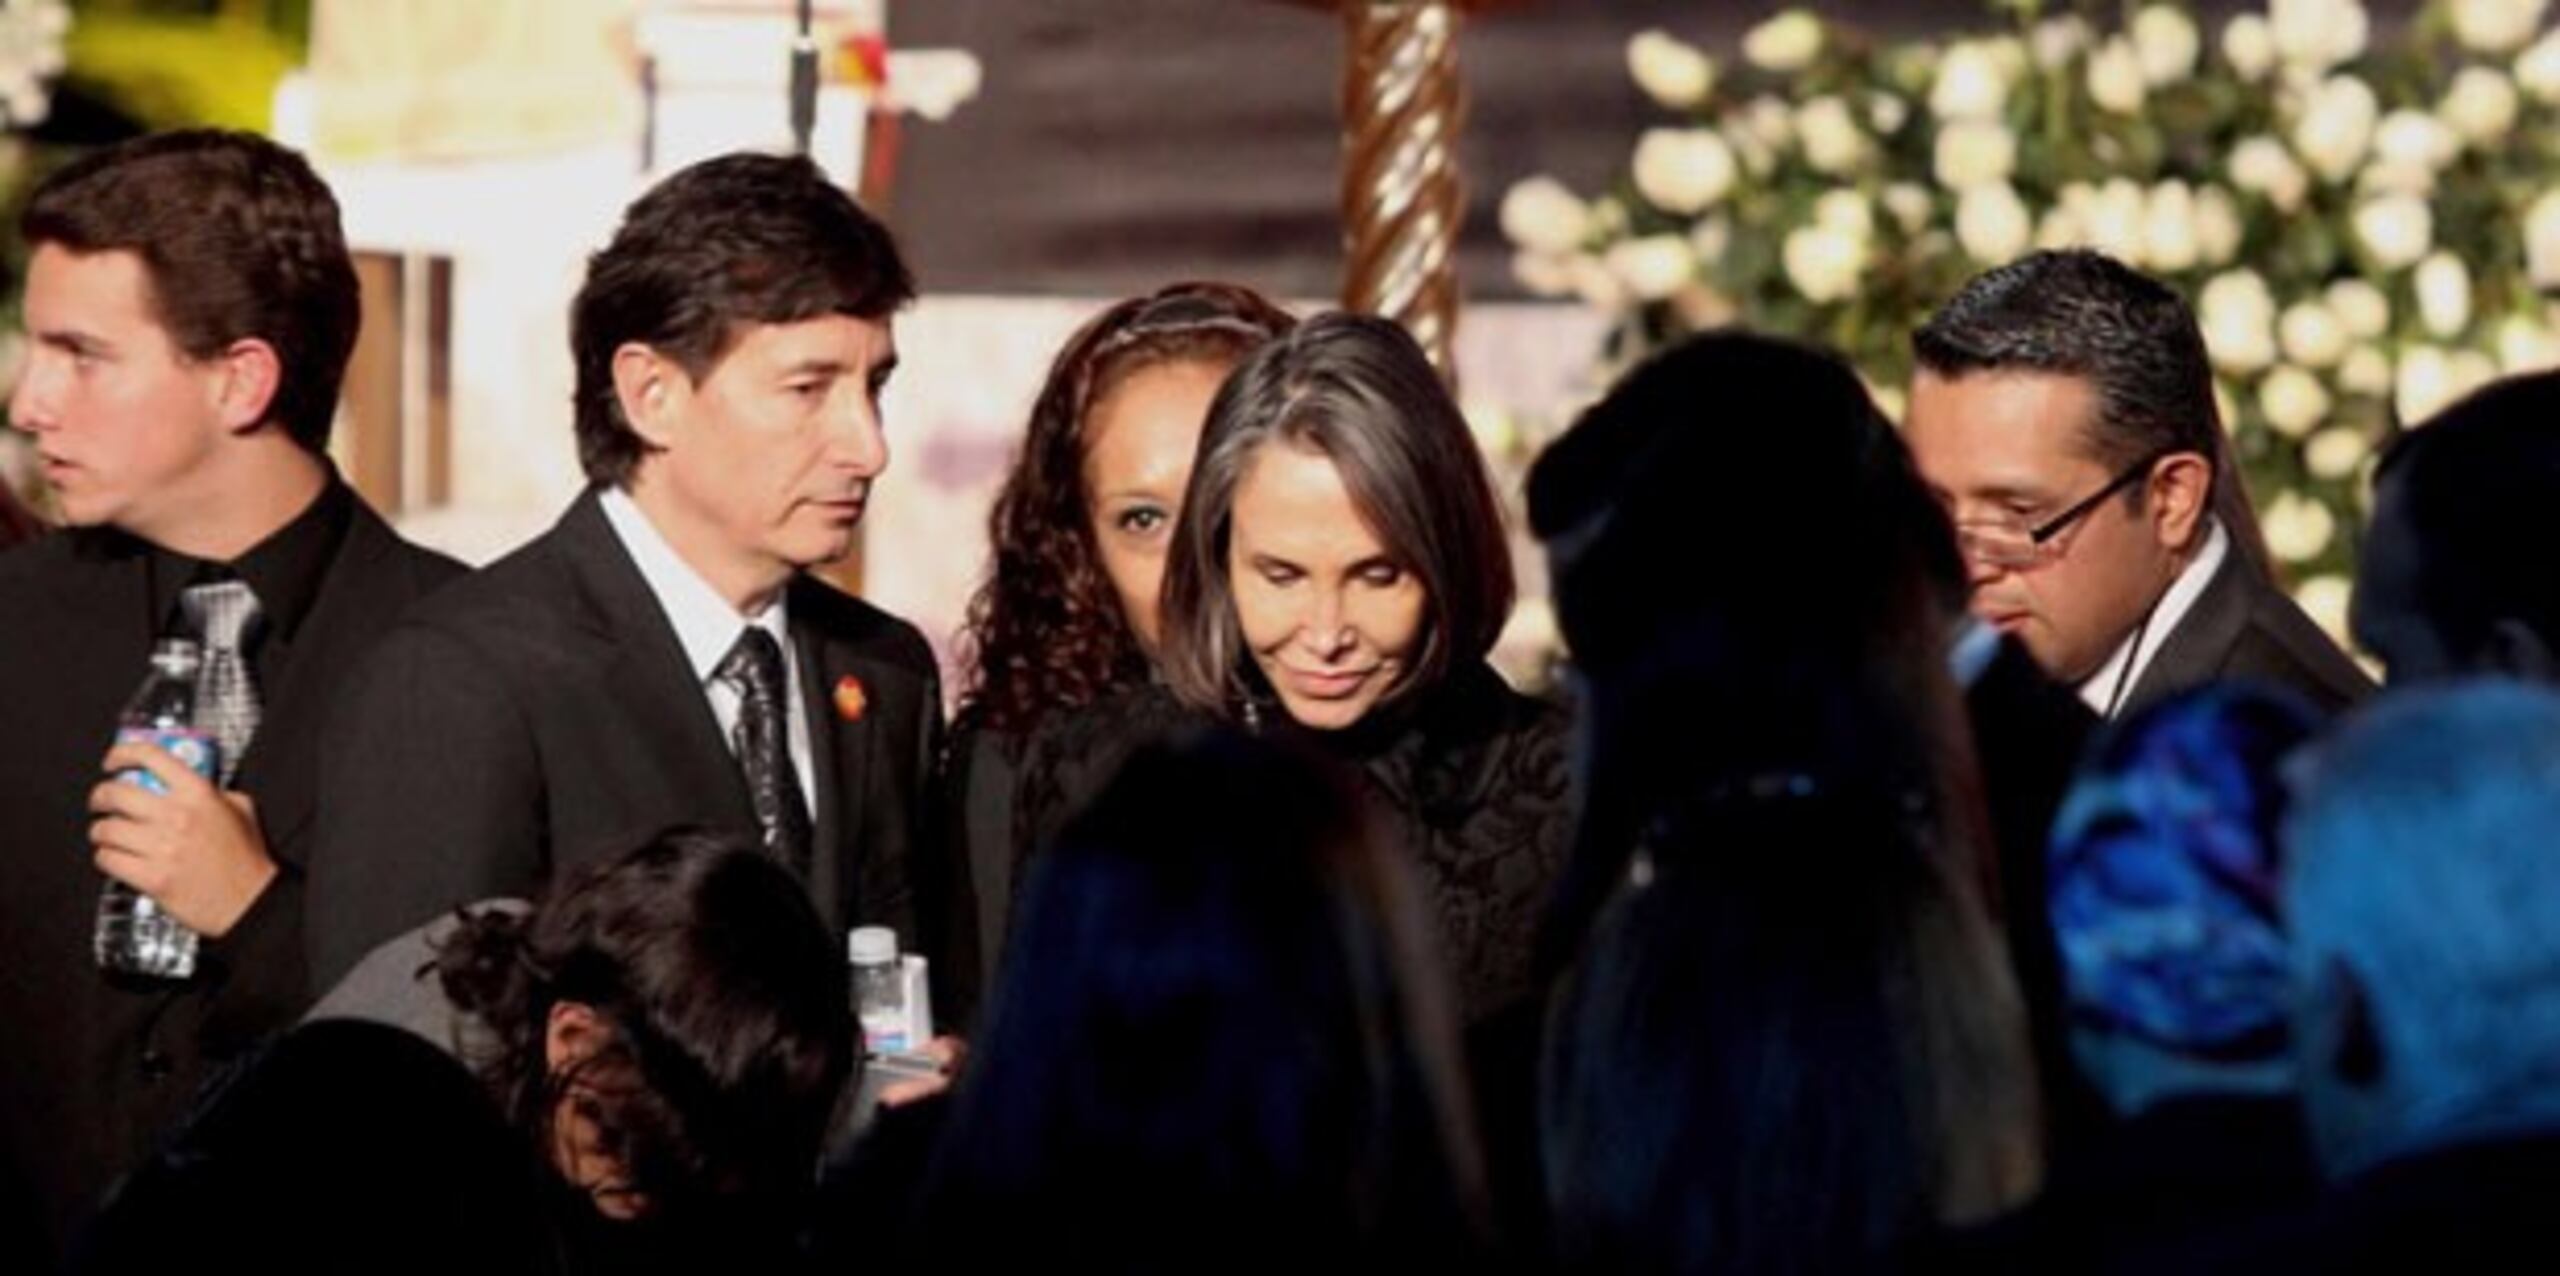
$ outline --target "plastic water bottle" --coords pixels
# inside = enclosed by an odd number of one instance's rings
[[[870,926],[853,929],[848,940],[858,1019],[863,1030],[867,1051],[874,1055],[905,1051],[920,1043],[911,1041],[905,979],[894,929]]]
[[[202,661],[200,644],[188,638],[163,638],[154,645],[147,674],[119,719],[118,742],[142,741],[157,744],[209,779],[219,773],[214,737],[194,725],[195,688]],[[190,978],[196,969],[199,935],[163,911],[157,903],[119,880],[107,879],[99,898],[92,948],[99,967],[109,971],[174,980]],[[145,770],[128,769],[119,778],[154,792],[166,792],[165,785]]]

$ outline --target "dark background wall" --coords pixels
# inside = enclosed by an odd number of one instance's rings
[[[985,64],[986,88],[950,122],[908,126],[892,214],[932,291],[1112,295],[1191,275],[1227,276],[1290,296],[1329,297],[1338,283],[1337,186],[1341,21],[1329,13],[1274,0],[922,0],[893,6],[897,44],[970,48]],[[1552,171],[1580,190],[1597,190],[1620,168],[1639,129],[1662,118],[1625,76],[1624,41],[1646,27],[1662,27],[1730,56],[1741,30],[1786,6],[1783,0],[1532,0],[1470,22],[1461,46],[1472,108],[1463,157],[1471,196],[1462,267],[1471,296],[1513,294],[1494,212],[1503,191],[1521,175]],[[1812,6],[1877,33],[1992,27],[1982,0],[1866,0]],[[2377,16],[2407,13],[2416,0],[2379,0]],[[2223,0],[2199,6],[2212,15],[2263,5]]]

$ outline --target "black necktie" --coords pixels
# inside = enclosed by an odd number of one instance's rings
[[[766,851],[805,880],[809,867],[812,834],[807,810],[787,743],[786,679],[780,645],[764,629],[749,627],[721,662],[713,675],[738,689],[742,707],[731,739],[750,793]]]

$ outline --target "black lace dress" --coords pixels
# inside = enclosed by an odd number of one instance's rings
[[[1531,940],[1567,850],[1571,816],[1566,754],[1567,716],[1560,706],[1515,692],[1489,667],[1480,663],[1454,672],[1429,691],[1342,732],[1313,732],[1297,726],[1275,703],[1264,702],[1248,717],[1264,732],[1286,732],[1356,770],[1386,816],[1386,833],[1408,852],[1433,916],[1440,949],[1464,1020],[1473,1022],[1532,993]],[[1142,743],[1207,720],[1159,687],[1137,688],[1042,725],[1024,749],[1012,811],[1017,866],[1054,837]]]

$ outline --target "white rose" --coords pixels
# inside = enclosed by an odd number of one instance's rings
[[[2152,270],[2174,274],[2193,268],[2202,253],[2196,234],[2195,203],[2192,190],[2184,182],[2172,180],[2153,187],[2145,206],[2142,235],[2144,261]]]
[[[1900,96],[1890,93],[1877,93],[1870,99],[1868,113],[1869,126],[1879,135],[1890,135],[1900,130],[1909,119],[1909,104]]]
[[[1544,175],[1529,178],[1511,186],[1498,209],[1501,228],[1510,240],[1535,253],[1554,255],[1569,252],[1580,246],[1591,230],[1590,207],[1555,179]]]
[[[2204,286],[2198,302],[2199,324],[2214,366],[2230,373],[2252,373],[2275,362],[2275,303],[2264,279],[2252,270],[2240,269],[2217,275]]]
[[[2148,92],[2140,56],[2129,38],[2118,36],[2108,40],[2088,59],[2087,86],[2093,101],[2103,110],[2126,115],[2140,113]]]
[[[1657,234],[1618,243],[1608,249],[1605,260],[1610,271],[1617,276],[1629,294],[1640,301],[1660,301],[1670,296],[1694,276],[1697,261],[1684,237],[1674,234]]]
[[[2500,322],[2497,332],[2498,357],[2504,372],[2509,375],[2546,370],[2560,365],[2560,336],[2534,316],[2517,313]]]
[[[1525,250],[1514,254],[1512,261],[1512,274],[1525,289],[1535,296],[1553,298],[1572,294],[1574,287],[1570,258],[1554,254]]]
[[[2221,44],[2224,59],[2243,80],[2254,81],[2264,76],[2275,64],[2277,52],[2272,29],[2263,14],[2245,13],[2233,18],[2225,27]]]
[[[1955,192],[1977,185],[2008,180],[2015,168],[2018,145],[2016,135],[2004,124],[1997,121],[1967,121],[1947,125],[1939,132],[1934,147],[1933,170],[1939,184]]]
[[[1864,242],[1872,238],[1874,222],[1872,205],[1862,193],[1855,189],[1843,188],[1827,191],[1814,202],[1814,223]]]
[[[1714,86],[1714,64],[1702,50],[1657,28],[1640,33],[1629,41],[1625,55],[1632,79],[1645,92],[1662,105],[1676,109],[1689,109],[1703,102]]]
[[[2039,21],[2030,33],[2030,43],[2033,60],[2036,66],[2049,70],[2060,69],[2090,43],[2091,34],[2087,23],[2074,14]]]
[[[2429,255],[2417,268],[2414,284],[2421,319],[2428,331],[2440,339],[2454,339],[2466,329],[2472,316],[2472,283],[2470,272],[2460,259],[2448,251],[2440,250]]]
[[[1782,245],[1782,263],[1790,281],[1803,296],[1819,305],[1843,300],[1854,291],[1867,262],[1868,242],[1862,237],[1819,223],[1790,232]]]
[[[2534,36],[2542,21],[2548,0],[2453,0],[2451,15],[2456,38],[2465,46],[2478,52],[2501,53],[2516,49]]]
[[[2369,35],[2370,18],[2358,0],[2269,0],[2268,13],[2271,35],[2279,59],[2304,72],[2318,73],[2362,55]]]
[[[2157,88],[2178,82],[2192,75],[2201,50],[2201,36],[2193,20],[2186,13],[2166,4],[2150,4],[2136,13],[2131,26],[2131,35],[2147,85]]]
[[[2538,289],[2560,289],[2560,187],[2539,196],[2528,209],[2524,227],[2530,279]]]
[[[2293,147],[2316,173],[2332,181],[2342,181],[2359,167],[2371,142],[2380,113],[2378,98],[2368,83],[2351,76],[2330,77],[2310,91],[2292,128]]]
[[[2376,158],[2382,164],[2431,172],[2441,169],[2457,155],[2461,146],[2459,137],[2435,116],[2419,110],[2404,108],[2392,112],[2381,121],[2374,137],[2373,147]]]
[[[1742,47],[1745,58],[1754,65],[1771,72],[1786,73],[1803,70],[1818,57],[1824,45],[1825,33],[1821,21],[1805,9],[1794,7],[1755,26],[1745,35]]]
[[[1959,198],[1956,216],[1956,234],[1959,243],[1972,258],[1990,267],[2005,264],[2022,254],[2029,245],[2034,226],[2028,209],[2012,187],[2005,182],[1969,187]]]
[[[1603,196],[1592,201],[1590,208],[1590,234],[1604,240],[1620,237],[1628,228],[1631,219],[1625,205],[1614,196]]]
[[[1931,112],[1943,121],[1998,119],[2006,103],[2010,85],[1999,58],[1987,42],[1960,40],[1950,46],[1939,64],[1929,100]]]
[[[1795,141],[1793,128],[1794,114],[1786,100],[1777,96],[1765,94],[1755,98],[1745,106],[1742,118],[1745,125],[1763,144],[1774,150],[1786,148]]]
[[[2364,345],[2351,350],[2341,364],[2338,377],[2341,388],[2351,393],[2368,397],[2379,398],[2391,395],[2394,389],[2394,372],[2390,358],[2378,346]]]
[[[2349,620],[2352,585],[2346,577],[2332,573],[2314,576],[2297,586],[2293,595],[2295,603],[2336,642],[2343,646],[2350,644]]]
[[[2270,427],[2288,438],[2301,438],[2323,423],[2332,407],[2332,399],[2318,378],[2310,372],[2290,364],[2283,364],[2270,371],[2259,388],[2259,406]]]
[[[1731,149],[1717,132],[1704,128],[1679,129],[1657,128],[1644,132],[1634,154],[1633,173],[1636,188],[1648,201],[1667,212],[1688,216],[1702,211],[1724,198],[1736,178],[1736,161]]]
[[[2107,181],[2081,215],[2090,244],[2099,251],[2138,269],[2147,263],[2145,229],[2148,204],[2143,189],[2129,179],[2119,177]]]
[[[1934,200],[1928,189],[1912,182],[1898,182],[1886,187],[1880,200],[1906,236],[1916,236],[1930,224],[1934,211]]]
[[[1587,306],[1606,311],[1619,309],[1627,300],[1623,284],[1598,255],[1584,253],[1570,257],[1567,268],[1573,291]]]
[[[1775,149],[1763,142],[1746,120],[1736,119],[1729,123],[1719,132],[1737,158],[1743,171],[1755,177],[1765,177],[1775,168],[1777,156]]]
[[[2486,67],[2472,66],[2459,71],[2439,107],[2439,113],[2447,127],[2473,146],[2487,146],[2502,140],[2515,123],[2520,104],[2515,84],[2506,73]]]
[[[2560,104],[2560,31],[2555,31],[2536,42],[2517,59],[2514,70],[2518,83],[2536,98],[2547,104]]]
[[[2352,476],[2372,453],[2372,445],[2361,428],[2338,426],[2319,431],[2306,442],[2303,453],[2306,469],[2316,477],[2338,481]]]
[[[1860,129],[1846,102],[1837,96],[1825,95],[1806,103],[1795,119],[1795,127],[1808,161],[1817,171],[1834,176],[1847,175],[1863,165],[1871,153],[1866,136]]]
[[[2409,267],[2425,256],[2433,245],[2432,211],[2426,201],[2409,194],[2391,194],[2372,199],[2355,208],[2352,222],[2357,237],[2384,270]]]
[[[2047,209],[2038,224],[2034,244],[2040,250],[2053,250],[2085,246],[2086,239],[2081,220],[2075,211],[2068,207],[2058,205]]]
[[[2281,561],[2299,563],[2312,561],[2328,548],[2335,535],[2337,521],[2326,505],[2288,489],[2270,503],[2261,516],[2261,529],[2270,552]]]
[[[2364,279],[2350,278],[2333,282],[2324,293],[2324,300],[2354,338],[2369,340],[2381,337],[2390,327],[2391,314],[2389,298],[2379,287]]]
[[[2229,161],[2229,170],[2234,186],[2261,194],[2280,212],[2289,214],[2299,209],[2308,191],[2309,176],[2282,142],[2271,136],[2258,135],[2243,140],[2233,147]]]
[[[1730,244],[1731,224],[1725,217],[1718,215],[1703,219],[1690,230],[1689,239],[1691,250],[1700,263],[1710,266],[1721,261]]]
[[[2218,186],[2207,186],[2198,191],[2195,198],[2194,233],[2203,265],[2218,267],[2229,264],[2237,255],[2244,238],[2244,224],[2237,204],[2229,192]]]
[[[2402,350],[2396,372],[2394,408],[2403,426],[2414,427],[2427,421],[2458,397],[2454,389],[2455,371],[2450,353],[2438,346],[2415,344]]]
[[[2279,340],[2286,359],[2309,368],[2333,367],[2344,358],[2352,337],[2334,311],[2320,301],[2299,301],[2284,310],[2278,325]]]

